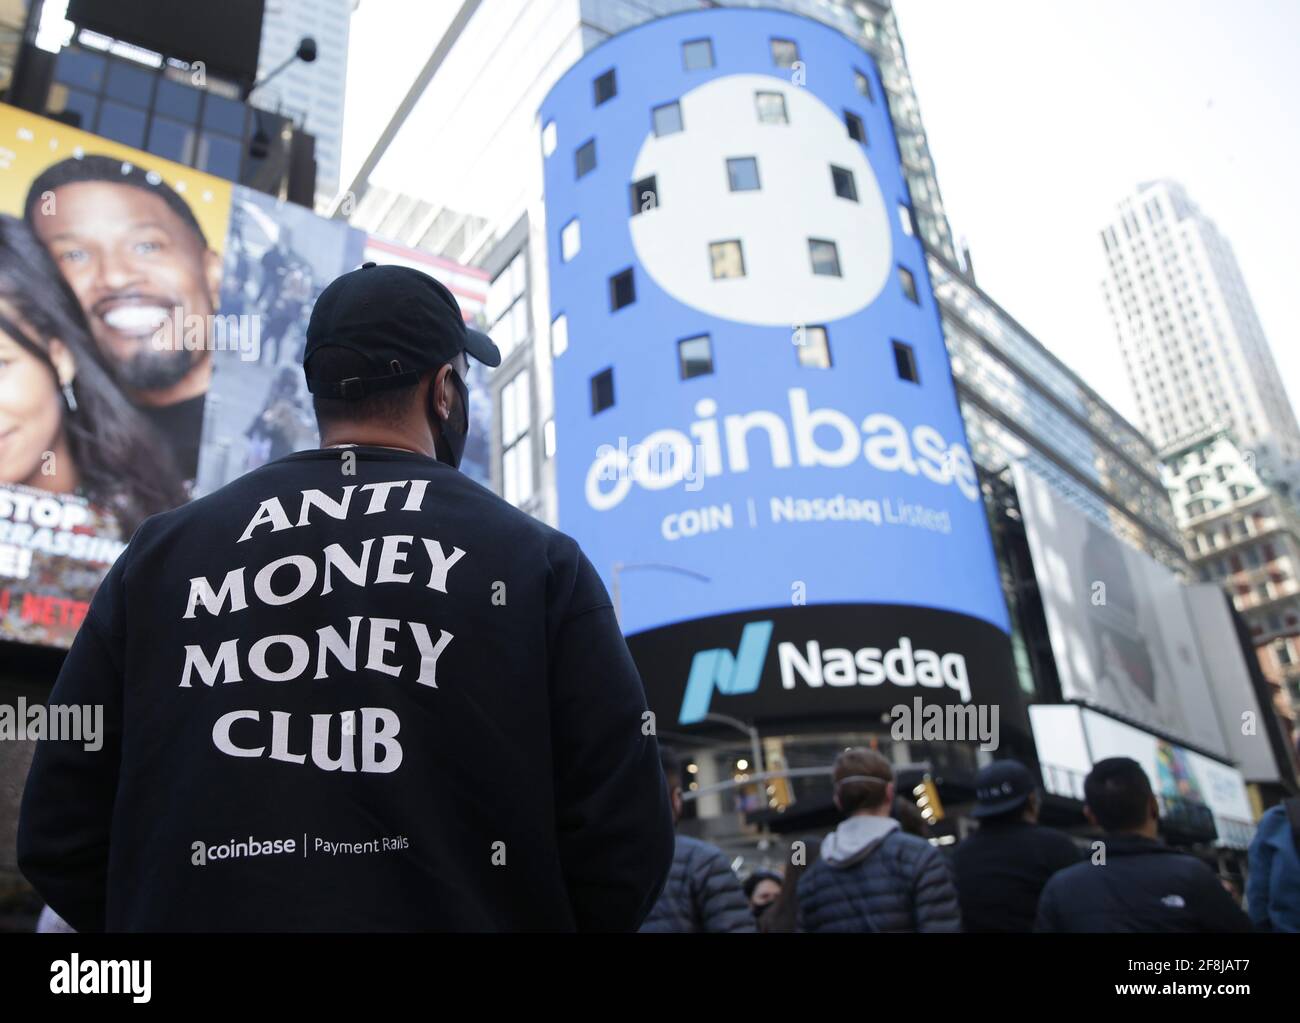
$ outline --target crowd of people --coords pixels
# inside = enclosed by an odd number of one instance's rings
[[[916,804],[896,794],[890,761],[873,750],[859,748],[842,751],[832,767],[833,801],[844,820],[813,850],[798,841],[784,870],[755,869],[741,881],[721,849],[678,832],[672,869],[659,900],[641,929],[645,932],[1122,932],[1126,933],[1300,931],[1300,800],[1288,800],[1263,814],[1250,850],[1245,909],[1229,882],[1196,857],[1168,846],[1159,839],[1159,806],[1146,773],[1136,761],[1121,756],[1098,761],[1085,781],[1085,816],[1097,833],[1080,844],[1064,833],[1038,823],[1042,797],[1028,768],[1015,760],[1001,760],[983,767],[976,780],[975,832],[952,847],[931,844]],[[676,820],[682,813],[682,773],[676,757],[664,753],[664,772]]]

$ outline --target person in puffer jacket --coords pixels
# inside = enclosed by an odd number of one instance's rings
[[[942,852],[922,838],[904,833],[891,814],[894,796],[893,772],[888,760],[874,751],[858,748],[841,752],[833,767],[834,803],[847,818],[822,842],[819,860],[809,868],[798,884],[799,930],[810,932],[955,932],[961,930],[958,896]]]
[[[668,877],[658,899],[640,928],[640,932],[709,933],[756,932],[755,920],[739,880],[722,850],[706,842],[678,833],[676,837],[673,859]],[[680,819],[682,811],[682,776],[679,763],[671,753],[661,747],[661,758],[675,822]]]

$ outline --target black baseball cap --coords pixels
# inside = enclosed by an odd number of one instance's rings
[[[413,268],[367,262],[331,282],[316,300],[307,329],[303,363],[308,389],[314,396],[354,399],[385,390],[414,384],[421,374],[447,364],[463,351],[491,368],[501,364],[501,352],[486,334],[467,327],[456,299],[443,283]],[[326,347],[342,348],[361,355],[370,370],[344,379],[323,379],[312,371],[312,356]]]
[[[1007,813],[1024,805],[1030,795],[1037,788],[1033,775],[1024,765],[1014,760],[1001,760],[987,765],[978,772],[975,782],[977,803],[971,812],[971,816],[978,819]]]

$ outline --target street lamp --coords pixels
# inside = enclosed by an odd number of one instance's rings
[[[752,764],[751,776],[754,780],[756,789],[761,797],[765,794],[764,784],[766,777],[758,730],[756,727],[736,718],[727,715],[711,712],[707,712],[703,719],[731,727],[748,735],[750,739],[751,746]]]
[[[627,563],[619,561],[612,564],[611,577],[612,599],[617,621],[622,625],[621,573],[628,571],[655,570],[683,575],[705,583],[712,582],[709,577],[695,571],[671,564],[659,563]]]

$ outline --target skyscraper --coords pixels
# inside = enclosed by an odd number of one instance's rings
[[[1210,428],[1221,427],[1268,473],[1290,478],[1300,457],[1300,428],[1280,380],[1269,346],[1229,242],[1175,181],[1161,180],[1144,183],[1119,203],[1115,219],[1100,232],[1109,265],[1103,291],[1121,349],[1141,426],[1159,449],[1165,449]]]
[[[309,36],[316,40],[319,55],[313,63],[294,62],[254,95],[256,105],[291,116],[316,138],[317,182],[316,190],[318,202],[331,199],[338,188],[350,18],[359,0],[271,0],[266,4],[258,73],[262,77],[296,52],[301,37]]]

